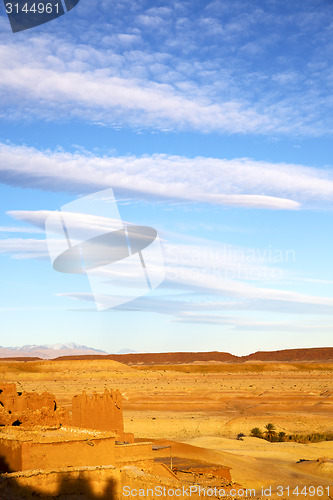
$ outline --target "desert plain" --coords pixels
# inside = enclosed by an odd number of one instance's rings
[[[255,490],[255,498],[333,498],[333,441],[308,442],[302,443],[287,440],[283,442],[271,442],[250,436],[251,429],[257,427],[263,430],[266,424],[272,423],[279,433],[303,435],[333,433],[333,362],[254,362],[236,363],[202,362],[156,365],[128,365],[108,359],[82,360],[21,361],[0,361],[0,377],[3,382],[15,382],[19,391],[49,392],[55,395],[59,405],[70,408],[72,397],[84,390],[90,394],[95,391],[100,393],[107,389],[118,389],[122,392],[125,430],[134,433],[136,440],[150,440],[157,445],[171,445],[171,451],[174,461],[179,457],[198,460],[230,467],[232,480],[237,487]],[[161,450],[156,456],[165,454],[165,450]],[[245,437],[236,439],[241,432]]]

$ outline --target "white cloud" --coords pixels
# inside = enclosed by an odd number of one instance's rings
[[[43,116],[69,114],[82,117],[91,121],[101,120],[106,123],[113,125],[117,123],[146,127],[156,127],[160,129],[174,128],[185,129],[191,128],[202,131],[217,130],[235,132],[253,132],[258,130],[270,130],[272,126],[272,118],[259,113],[244,102],[229,100],[217,101],[200,92],[201,96],[190,96],[171,84],[161,83],[138,76],[139,68],[135,71],[136,77],[121,77],[104,67],[90,68],[78,61],[67,64],[52,54],[53,48],[51,44],[42,46],[39,60],[31,60],[31,52],[34,48],[16,45],[7,45],[0,45],[0,93],[6,100],[4,104],[12,100],[13,106],[19,100],[21,110]],[[95,57],[94,50],[87,48],[84,60],[88,55]],[[100,51],[96,59],[103,59],[103,55]],[[77,54],[73,46],[69,52]]]
[[[42,151],[31,148],[0,144],[0,180],[4,183],[26,187],[75,192],[91,192],[111,186],[117,195],[132,197],[139,199],[170,200],[178,200],[209,203],[219,205],[275,209],[296,209],[303,205],[307,207],[331,207],[333,198],[333,175],[328,171],[293,164],[260,162],[245,158],[229,160],[203,157],[190,158],[160,154],[139,157],[133,156],[95,156],[90,154]]]
[[[282,331],[286,332],[291,331],[297,331],[301,332],[309,330],[312,331],[330,331],[333,327],[333,323],[324,323],[321,321],[311,321],[307,320],[306,322],[284,321],[261,321],[248,316],[243,317],[226,315],[210,314],[191,312],[185,312],[179,314],[173,321],[182,323],[207,324],[223,325],[228,326],[236,330],[265,331]]]
[[[268,297],[259,299],[239,297],[230,292],[223,298],[224,293],[213,295],[208,290],[202,299],[202,292],[196,294],[192,289],[191,294],[166,295],[150,294],[118,307],[115,309],[125,311],[133,311],[152,312],[169,316],[174,321],[184,322],[224,324],[237,325],[242,329],[263,328],[275,325],[275,329],[283,329],[283,325],[293,324],[295,327],[295,322],[280,321],[274,322],[255,321],[252,316],[243,321],[236,315],[248,311],[253,315],[253,313],[261,314],[267,312],[276,314],[280,317],[281,313],[307,316],[316,315],[322,316],[324,314],[329,317],[333,315],[332,300],[305,295],[301,295],[293,300],[273,299]],[[66,292],[58,295],[81,301],[94,301],[92,294],[72,292]],[[315,322],[308,319],[304,324],[315,328]],[[323,329],[329,329],[329,323],[324,325],[318,321],[317,325],[321,324]],[[234,295],[233,300],[229,298]]]
[[[111,231],[119,228],[122,223],[130,224],[129,222],[119,219],[115,219],[105,216],[99,216],[88,214],[69,212],[62,210],[61,213],[63,217],[70,221],[71,228],[85,232],[90,235],[94,232],[98,233]],[[39,228],[44,229],[46,219],[55,212],[47,210],[33,211],[25,211],[19,210],[17,211],[8,211],[7,214],[16,219],[29,223],[38,227]],[[34,232],[33,228],[30,232]],[[44,232],[40,230],[39,232]]]
[[[48,216],[54,212],[46,210],[32,211],[27,211],[20,210],[16,211],[9,211],[6,213],[15,219],[31,224],[35,226],[44,233],[45,226],[45,222]]]
[[[29,239],[19,238],[9,238],[0,240],[0,253],[12,255],[15,258],[28,258],[26,259],[35,258],[44,258],[48,257],[48,253],[47,249],[46,240]]]
[[[8,226],[0,226],[0,233],[31,233],[29,234],[36,233],[42,233],[44,232],[40,229],[36,228]]]
[[[282,301],[303,304],[307,304],[328,306],[333,307],[333,298],[329,297],[312,296],[292,291],[261,287],[237,280],[225,278],[218,275],[193,268],[187,269],[180,269],[177,266],[173,267],[169,266],[167,269],[167,278],[172,283],[176,283],[186,284],[189,290],[193,290],[201,293],[220,294],[229,297],[236,297],[246,299],[274,301]]]

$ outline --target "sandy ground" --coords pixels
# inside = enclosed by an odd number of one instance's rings
[[[284,443],[271,443],[248,436],[253,427],[263,428],[266,423],[273,423],[278,431],[302,434],[333,431],[333,366],[328,364],[303,363],[301,367],[291,363],[250,364],[244,363],[243,367],[226,364],[184,368],[180,371],[169,366],[150,369],[130,367],[111,361],[51,361],[26,363],[0,362],[0,376],[3,380],[16,382],[19,390],[42,392],[46,390],[54,394],[59,404],[69,408],[72,396],[85,390],[89,393],[119,388],[123,395],[125,430],[134,433],[136,437],[173,441],[173,452],[179,456],[194,457],[230,466],[233,480],[243,486],[257,488],[273,486],[271,499],[277,487],[331,486],[330,495],[333,499],[333,461],[333,442],[324,442],[312,444]],[[322,495],[298,495],[302,498],[329,498],[325,491]],[[282,495],[275,498],[297,498],[297,495],[286,495],[285,489]],[[236,435],[241,432],[247,435],[243,441],[236,440]],[[326,461],[316,461],[322,457],[326,457]]]
[[[315,456],[322,450],[318,448],[311,451],[312,445],[303,445],[303,449],[296,450],[299,445],[290,445],[286,443],[278,444],[272,444],[273,452],[257,443],[251,443],[255,438],[245,438],[245,447],[240,442],[235,445],[229,439],[215,438],[212,445],[211,438],[195,438],[200,440],[201,447],[190,444],[167,442],[172,444],[172,453],[176,456],[195,458],[218,464],[227,464],[232,467],[231,472],[233,480],[236,484],[246,489],[254,489],[258,498],[262,497],[262,489],[271,488],[271,494],[267,498],[332,498],[332,463],[313,461],[298,463],[298,456],[304,454],[304,447],[308,447],[307,456]],[[299,492],[306,487],[308,494],[293,495],[292,492],[298,487]],[[315,493],[309,494],[310,485],[315,489]],[[276,452],[277,448],[284,448],[283,452]],[[332,455],[332,446],[327,452]],[[254,451],[257,457],[251,456]],[[166,440],[160,443],[167,444]],[[227,449],[234,446],[233,450]],[[287,494],[289,486],[289,497]],[[282,491],[286,495],[281,495]]]
[[[274,492],[279,485],[294,487],[298,486],[314,485],[333,486],[333,441],[307,444],[295,443],[270,443],[262,439],[247,437],[242,441],[214,437],[188,439],[185,443],[209,450],[219,451],[232,470],[232,476],[234,480],[247,487],[258,488],[272,485]]]
[[[169,369],[149,370],[132,368],[113,361],[47,361],[28,363],[0,363],[0,377],[5,381],[16,381],[19,390],[42,392],[46,390],[54,394],[59,404],[70,407],[72,396],[85,390],[89,393],[102,391],[106,388],[117,388],[122,392],[126,429],[140,437],[187,438],[205,436],[235,437],[240,431],[247,435],[254,426],[262,427],[269,422],[274,423],[278,430],[290,433],[304,433],[332,431],[333,399],[333,365],[331,370],[316,370],[316,365],[310,363],[301,371],[295,370],[292,364],[269,364],[270,371],[249,371],[248,365],[244,364],[244,371],[232,372],[232,365],[223,365],[227,371],[214,372],[214,366],[207,366],[207,371],[202,373],[173,371]]]

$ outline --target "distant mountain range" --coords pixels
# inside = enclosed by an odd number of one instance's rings
[[[107,352],[74,343],[70,343],[66,344],[40,345],[28,345],[17,347],[0,347],[0,358],[15,358],[22,357],[26,358],[35,357],[43,359],[51,359],[63,356],[90,355],[104,355],[108,354]]]
[[[215,351],[205,352],[175,352],[153,353],[144,353],[136,352],[130,349],[123,349],[115,354],[109,354],[104,351],[73,343],[66,344],[40,345],[27,345],[20,347],[0,347],[0,358],[24,358],[27,360],[34,358],[47,359],[53,359],[57,358],[66,359],[110,359],[130,365],[152,365],[219,362],[258,362],[262,361],[281,362],[306,362],[310,361],[323,362],[333,362],[333,347],[313,348],[288,349],[276,351],[259,351],[246,356],[236,356],[226,352]]]
[[[233,363],[256,362],[329,362],[333,362],[333,347],[326,347],[324,348],[310,348],[290,349],[275,351],[259,351],[246,356],[236,356],[226,352],[215,351],[207,352],[175,352],[153,353],[141,353],[111,354],[104,356],[88,355],[78,356],[82,359],[100,359],[98,358],[111,359],[129,365],[150,365],[204,363],[217,362],[229,362]],[[69,355],[61,359],[71,359]]]

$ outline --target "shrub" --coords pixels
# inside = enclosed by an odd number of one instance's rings
[[[281,432],[278,433],[278,441],[281,442],[285,441],[286,435],[286,433],[281,431]]]

